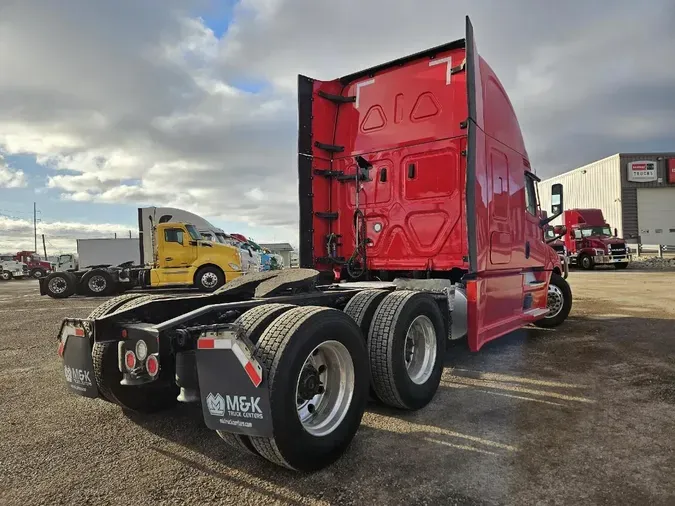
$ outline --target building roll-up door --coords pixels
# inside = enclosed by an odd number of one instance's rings
[[[642,244],[658,244],[675,245],[675,187],[667,187],[665,188],[640,188],[637,190],[638,210],[638,219],[639,231]]]

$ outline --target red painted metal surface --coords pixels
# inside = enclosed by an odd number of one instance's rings
[[[671,183],[675,183],[675,158],[672,158],[668,159],[668,182]]]

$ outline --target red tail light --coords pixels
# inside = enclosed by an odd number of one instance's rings
[[[85,333],[84,334],[84,329],[78,327],[74,329],[75,336],[82,337],[84,337]]]
[[[58,351],[57,349],[58,356],[62,358],[63,356],[64,348],[64,344],[62,340],[59,340]]]
[[[133,351],[129,350],[125,352],[125,365],[128,370],[131,371],[135,368],[136,364],[136,357]]]
[[[151,377],[155,377],[159,371],[159,361],[156,355],[150,355],[146,361],[146,369],[148,373]]]

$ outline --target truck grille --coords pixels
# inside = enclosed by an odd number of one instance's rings
[[[617,244],[613,244],[611,245],[610,246],[610,252],[614,255],[625,255],[626,253],[626,249],[625,245]]]

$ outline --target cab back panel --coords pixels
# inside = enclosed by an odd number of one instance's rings
[[[313,219],[310,229],[312,263],[317,268],[326,270],[336,267],[334,263],[316,260],[331,256],[349,259],[355,247],[354,214],[356,210],[356,185],[354,179],[345,180],[316,174],[316,168],[344,176],[356,174],[355,156],[360,155],[372,164],[368,180],[361,182],[358,208],[364,213],[368,237],[367,258],[368,268],[376,270],[444,270],[468,265],[467,253],[464,190],[466,182],[466,148],[467,86],[462,64],[464,57],[463,40],[373,70],[326,83],[314,81],[311,112],[312,166],[311,192]],[[331,233],[339,245],[332,251],[328,251],[326,238]],[[345,99],[327,98],[318,92],[329,90]],[[310,254],[308,239],[305,250],[301,250],[301,264],[308,265],[302,257]]]

